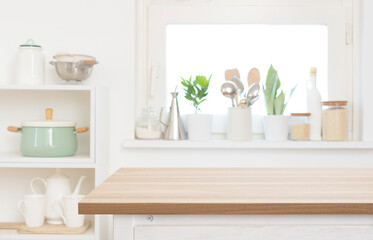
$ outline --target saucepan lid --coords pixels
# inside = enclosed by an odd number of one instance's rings
[[[22,121],[21,123],[22,127],[75,127],[76,125],[76,123],[72,121],[59,121],[53,120],[53,109],[49,108],[47,108],[46,111],[46,120],[34,120]]]

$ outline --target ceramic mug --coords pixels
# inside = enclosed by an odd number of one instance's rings
[[[78,202],[85,197],[83,196],[85,195],[67,195],[69,196],[65,196],[54,205],[55,209],[59,212],[64,222],[67,227],[75,228],[83,226],[85,216],[83,215],[79,215],[78,210]]]
[[[46,211],[46,202],[47,200],[46,195],[36,194],[32,194],[30,195],[25,195],[23,199],[18,202],[18,208],[20,212],[25,218],[25,222],[26,226],[31,227],[38,227],[43,225]]]

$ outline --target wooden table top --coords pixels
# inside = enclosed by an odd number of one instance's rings
[[[120,169],[103,183],[86,196],[79,204],[79,212],[83,214],[373,214],[373,169],[307,169],[229,168],[129,168]]]

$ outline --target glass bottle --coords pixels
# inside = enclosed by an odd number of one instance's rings
[[[310,125],[310,140],[320,141],[321,139],[321,111],[322,107],[321,96],[317,88],[316,87],[316,73],[317,69],[313,67],[310,72],[310,77],[307,82],[307,112],[311,113],[311,116],[309,117]]]

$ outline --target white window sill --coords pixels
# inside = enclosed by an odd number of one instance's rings
[[[203,142],[185,140],[181,141],[153,140],[124,140],[121,147],[128,149],[348,149],[373,150],[373,141],[354,141],[338,142],[316,141],[269,141],[259,140],[239,142],[235,142],[224,140],[215,140]]]

